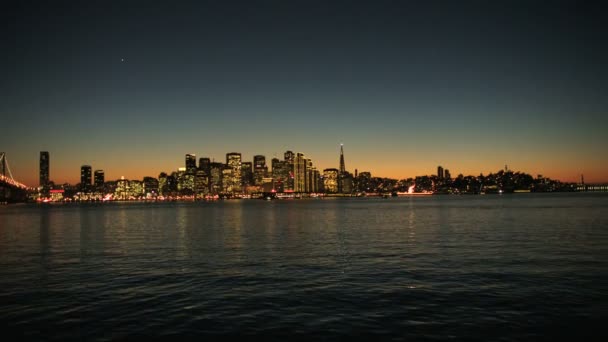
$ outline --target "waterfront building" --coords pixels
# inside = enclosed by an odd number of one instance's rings
[[[224,177],[229,176],[224,182],[227,186],[223,189],[224,192],[235,193],[242,191],[242,176],[241,172],[242,164],[241,153],[233,152],[226,154],[226,164],[230,170],[229,174],[223,172]]]
[[[144,184],[142,181],[136,180],[131,180],[133,181],[128,181],[129,185],[129,191],[127,192],[130,199],[136,199],[140,198],[144,196],[145,190]]]
[[[437,177],[439,180],[443,180],[444,178],[444,170],[442,166],[438,166],[437,169]]]
[[[39,185],[44,189],[48,190],[50,179],[50,157],[48,151],[40,151],[39,168],[40,166],[39,173]]]
[[[338,192],[341,193],[345,193],[345,189],[343,187],[344,183],[345,183],[343,179],[346,175],[345,161],[344,158],[343,144],[340,144],[340,156],[339,165],[338,186]]]
[[[105,175],[104,170],[95,170],[94,173],[94,184],[96,191],[101,191],[104,185],[105,181]]]
[[[81,174],[80,191],[85,192],[87,192],[91,190],[92,180],[92,167],[89,165],[82,165],[81,168]]]
[[[242,184],[246,187],[254,184],[253,163],[251,162],[243,162],[241,168]]]
[[[372,177],[370,172],[360,172],[356,177],[356,183],[358,188],[357,191],[366,192],[374,192],[375,190],[373,185],[372,184]]]
[[[223,163],[213,162],[210,164],[209,183],[209,189],[211,194],[219,194],[222,190],[222,177]]]
[[[323,183],[324,191],[327,193],[338,193],[339,187],[338,189],[338,184],[339,170],[334,168],[323,169]]]
[[[147,198],[155,197],[158,196],[159,192],[159,180],[153,177],[144,177],[143,182],[144,189],[144,193]]]
[[[294,171],[293,175],[294,179],[294,192],[306,192],[306,159],[303,153],[297,153],[294,160]]]
[[[161,172],[159,175],[158,180],[158,189],[159,195],[164,196],[165,196],[168,194],[167,183],[167,175],[165,172]]]
[[[221,192],[224,193],[230,193],[234,192],[234,184],[235,184],[233,180],[233,170],[230,166],[226,165],[224,165],[221,170]]]
[[[266,164],[266,160],[264,155],[256,155],[255,154],[253,163],[254,171],[254,183],[258,186],[263,184],[263,178],[267,177],[268,169]]]
[[[209,177],[204,170],[197,170],[196,173],[194,181],[194,191],[196,196],[198,197],[202,197],[208,194],[209,192]]]
[[[289,171],[286,162],[282,161],[277,158],[273,158],[271,163],[272,169],[272,176],[274,185],[274,189],[278,192],[284,192],[284,186],[289,176]]]
[[[348,172],[344,172],[346,173],[343,173],[341,179],[340,178],[341,189],[341,193],[346,194],[350,194],[354,191],[353,180],[353,175]]]
[[[294,168],[295,154],[291,151],[286,151],[284,154],[284,159],[287,176],[286,180],[284,183],[284,191],[287,192],[293,192],[294,190]]]

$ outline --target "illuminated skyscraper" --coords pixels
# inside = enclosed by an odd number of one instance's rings
[[[344,156],[343,149],[343,144],[340,144],[340,166],[338,178],[338,191],[339,193],[343,193],[348,189],[344,189],[345,181],[346,175],[347,177],[345,166]]]
[[[39,173],[40,171],[39,178],[40,183],[39,185],[44,188],[48,187],[50,179],[49,177],[50,167],[49,169],[50,164],[49,153],[48,151],[41,151],[40,154],[40,168]]]
[[[294,171],[293,175],[294,179],[294,192],[306,192],[306,159],[303,153],[297,153],[294,160]]]
[[[105,175],[104,170],[95,170],[94,173],[94,183],[96,190],[100,190],[103,188],[105,180]]]
[[[209,190],[209,177],[205,171],[201,169],[200,169],[196,171],[196,173],[194,181],[194,189],[195,195],[197,198],[201,198],[208,194]]]
[[[344,174],[346,170],[345,169],[345,165],[343,149],[343,144],[341,144],[340,147],[340,173],[343,174]]]
[[[324,169],[323,172],[323,183],[325,191],[325,192],[330,193],[337,193],[338,191],[338,178],[339,170],[334,168],[330,168],[328,169]]]
[[[261,155],[255,155],[253,163],[254,169],[253,174],[254,172],[255,185],[261,185],[262,183],[263,178],[267,176],[267,168],[265,160],[265,156]]]
[[[285,184],[289,176],[289,172],[286,161],[281,161],[277,158],[272,158],[272,176],[274,184],[274,189],[278,192],[284,192],[285,188]]]
[[[242,162],[241,165],[241,170],[242,184],[245,186],[249,186],[254,184],[253,162]]]
[[[88,165],[85,165],[81,166],[81,191],[85,192],[90,191],[92,183],[92,167]]]
[[[222,190],[222,172],[224,165],[221,163],[215,162],[210,163],[209,183],[209,187],[211,194],[219,194]]]
[[[305,161],[306,168],[305,173],[306,177],[305,178],[305,192],[309,193],[315,191],[313,190],[315,187],[313,183],[314,183],[314,178],[313,171],[314,173],[313,167],[312,160],[308,158]]]
[[[231,172],[229,179],[224,179],[224,183],[228,186],[224,188],[224,192],[231,192],[229,193],[241,192],[242,188],[241,184],[242,178],[241,169],[242,165],[241,153],[231,152],[226,154],[226,165],[230,168]],[[223,176],[226,176],[225,172]]]
[[[195,174],[196,170],[196,158],[195,154],[186,154],[185,158],[185,162],[186,172],[190,174]]]
[[[289,192],[294,191],[294,166],[295,154],[291,151],[286,151],[284,154],[285,170],[286,168],[287,177],[285,182],[284,183],[284,191]]]

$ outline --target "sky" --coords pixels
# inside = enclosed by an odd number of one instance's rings
[[[183,167],[186,152],[224,162],[227,152],[242,152],[244,162],[259,154],[281,158],[286,150],[305,153],[319,169],[339,167],[340,143],[344,144],[346,168],[399,179],[435,173],[439,164],[455,175],[485,174],[505,168],[566,181],[578,181],[583,173],[587,182],[608,182],[608,47],[608,30],[599,4],[575,1],[106,1],[14,2],[0,13],[1,40],[0,69],[0,151],[5,153],[15,180],[37,187],[39,151],[50,151],[50,178],[57,183],[78,183],[81,164],[105,170],[106,179],[139,179]]]

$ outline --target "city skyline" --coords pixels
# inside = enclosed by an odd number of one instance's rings
[[[23,183],[32,187],[37,187],[52,183],[56,186],[67,184],[75,185],[80,184],[85,177],[90,181],[86,184],[98,184],[98,179],[108,181],[114,181],[122,179],[133,180],[141,180],[149,177],[156,178],[162,174],[169,174],[182,171],[194,174],[197,170],[204,169],[212,164],[220,164],[235,169],[231,156],[237,156],[239,166],[243,167],[248,166],[251,173],[252,181],[259,185],[255,179],[257,170],[254,162],[261,160],[265,163],[261,173],[270,177],[273,171],[271,160],[275,159],[281,161],[287,160],[287,155],[282,154],[269,157],[258,154],[252,156],[251,161],[243,158],[241,152],[226,152],[223,158],[218,159],[206,156],[198,156],[194,153],[186,153],[182,155],[182,164],[171,168],[165,168],[156,173],[143,171],[143,176],[127,177],[124,172],[114,172],[107,176],[107,172],[103,167],[89,164],[80,164],[77,171],[71,172],[75,174],[72,180],[63,181],[65,175],[59,176],[58,181],[52,177],[53,172],[48,163],[54,165],[52,154],[47,151],[39,151],[39,160],[37,177],[39,177],[35,185]],[[451,179],[460,175],[465,176],[487,175],[492,174],[500,170],[532,174],[567,183],[584,183],[584,174],[579,174],[577,178],[570,181],[552,177],[545,173],[536,173],[523,169],[513,169],[506,164],[484,172],[474,172],[468,173],[451,170],[440,165],[435,165],[426,172],[400,177],[392,177],[376,173],[371,170],[354,167],[350,169],[345,167],[344,154],[344,144],[340,144],[338,166],[319,166],[315,159],[314,168],[321,172],[325,170],[335,170],[336,174],[342,174],[369,173],[376,177],[399,180],[411,179],[422,176],[430,176],[435,175],[439,179]],[[307,160],[311,160],[306,153],[287,150],[284,154],[291,153],[292,159],[301,156]],[[604,182],[586,181],[591,184]],[[240,175],[236,178],[240,178],[245,175]],[[295,167],[292,171],[296,171]]]
[[[0,105],[3,133],[0,137],[0,151],[6,153],[16,180],[35,187],[39,181],[39,151],[50,151],[50,179],[58,183],[78,183],[82,164],[105,171],[105,179],[154,177],[183,165],[183,156],[189,153],[223,162],[226,152],[240,152],[244,161],[254,162],[254,155],[265,155],[267,164],[287,150],[306,153],[319,169],[339,168],[339,143],[344,143],[348,170],[370,171],[374,175],[399,179],[434,173],[438,164],[450,169],[452,176],[495,172],[507,164],[512,168],[568,182],[578,182],[583,173],[587,183],[608,183],[608,164],[605,160],[608,100],[605,82],[608,77],[608,36],[599,7],[574,1],[489,3],[476,1],[408,3],[382,1],[349,3],[318,1],[294,2],[181,2],[177,4],[132,1],[126,4],[115,1],[85,4],[70,1],[38,4],[12,3],[0,16],[4,23],[0,89],[4,99]]]

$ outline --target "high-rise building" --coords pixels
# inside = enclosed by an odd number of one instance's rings
[[[210,168],[211,162],[210,158],[206,157],[204,157],[199,159],[199,170],[201,170],[205,171],[208,176],[210,173]]]
[[[234,175],[233,169],[229,166],[224,164],[221,170],[221,192],[224,193],[231,193],[235,192],[234,187],[234,179],[233,173]]]
[[[195,174],[196,170],[196,158],[195,154],[186,154],[185,157],[185,162],[186,172],[190,174]]]
[[[362,172],[357,175],[356,179],[357,187],[358,187],[357,191],[366,192],[370,192],[374,190],[372,184],[371,179],[372,181],[371,173],[369,172]]]
[[[231,172],[229,179],[223,181],[227,186],[227,188],[224,188],[224,192],[234,193],[237,192],[241,192],[242,188],[241,184],[242,180],[241,170],[242,164],[241,153],[234,152],[226,154],[226,165],[230,168]],[[223,172],[224,176],[227,174]]]
[[[267,173],[268,169],[266,165],[266,161],[265,156],[261,155],[255,155],[254,158],[253,164],[254,168],[254,172],[253,170],[254,175],[255,185],[261,185],[263,182],[263,178],[267,177]]]
[[[102,189],[104,185],[105,181],[105,175],[104,170],[95,170],[94,173],[94,185],[96,189],[98,191]]]
[[[323,172],[323,185],[326,193],[337,193],[338,191],[338,178],[339,170],[334,168],[330,168],[328,169],[324,169]]]
[[[451,181],[451,175],[449,169],[445,169],[444,172],[444,178],[449,181],[450,179]]]
[[[340,173],[343,174],[345,173],[346,169],[345,170],[345,165],[343,149],[343,144],[341,144],[340,147]]]
[[[222,190],[222,177],[223,163],[213,162],[210,164],[209,183],[209,189],[212,194],[219,194]]]
[[[49,185],[50,181],[50,166],[49,151],[40,151],[40,165],[39,176],[40,186],[42,187],[43,193],[48,195],[50,189]]]
[[[249,186],[253,184],[254,184],[253,162],[242,162],[241,165],[241,170],[242,184],[245,186]]]
[[[295,172],[294,168],[295,154],[291,151],[286,151],[284,154],[285,170],[286,168],[287,177],[285,182],[284,183],[284,190],[285,192],[289,192],[294,191],[295,186],[294,183],[294,172]]]
[[[90,191],[92,183],[92,167],[89,165],[82,165],[81,168],[81,191],[84,192]]]
[[[314,180],[313,171],[314,173],[313,167],[312,160],[308,158],[305,161],[306,168],[305,171],[305,192],[310,193],[310,192],[314,192]]]
[[[200,197],[198,198],[203,197],[208,194],[209,190],[209,178],[207,174],[204,170],[200,169],[195,172],[196,173],[194,181],[194,188],[195,196]]]
[[[289,171],[287,167],[287,163],[278,159],[279,158],[272,158],[272,175],[274,186],[275,191],[280,192],[284,192],[285,188],[284,186],[289,176]]]
[[[442,180],[444,177],[444,170],[442,166],[438,166],[437,169],[437,175],[438,179]]]
[[[294,160],[294,191],[297,192],[306,192],[306,159],[303,153],[297,153]]]
[[[345,183],[344,179],[346,176],[345,162],[344,159],[343,144],[340,144],[340,166],[338,178],[338,192],[340,193],[345,193],[344,184]]]

